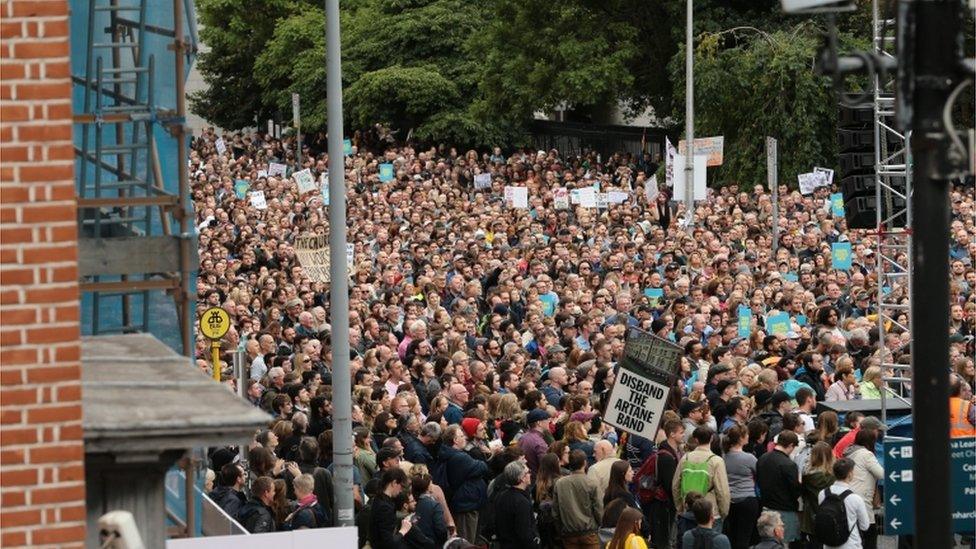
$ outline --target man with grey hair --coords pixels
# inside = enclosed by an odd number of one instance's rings
[[[503,549],[519,549],[524,548],[535,549],[539,547],[539,536],[534,518],[532,500],[527,491],[531,481],[531,472],[523,460],[516,460],[506,465],[502,473],[502,479],[507,487],[490,503],[493,507],[486,530],[488,541]]]
[[[398,437],[403,446],[404,455],[404,459],[412,463],[416,463],[429,464],[433,463],[433,457],[420,437],[421,433],[421,424],[419,419],[414,413],[406,413],[401,415],[398,421],[399,433]]]
[[[407,349],[412,341],[417,340],[423,340],[427,338],[427,325],[425,321],[421,320],[416,320],[411,323],[406,331],[407,333],[397,347],[397,352],[401,360],[405,358]]]
[[[602,502],[606,490],[608,486],[611,468],[614,463],[620,460],[616,457],[613,444],[604,438],[595,443],[594,450],[595,463],[587,470],[587,476],[595,481],[597,486],[598,498]]]
[[[752,549],[785,549],[785,545],[783,541],[785,533],[785,525],[779,513],[771,510],[767,510],[762,512],[757,522],[757,528],[760,538],[760,542],[752,547]]]

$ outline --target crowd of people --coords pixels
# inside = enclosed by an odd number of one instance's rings
[[[879,279],[872,236],[832,216],[828,186],[805,196],[783,185],[779,190],[779,219],[773,220],[771,196],[762,185],[710,189],[689,224],[684,206],[653,179],[659,160],[648,154],[561,155],[556,151],[478,152],[397,144],[378,129],[354,134],[345,162],[350,263],[349,334],[353,405],[356,521],[361,543],[375,549],[483,545],[508,548],[876,547],[882,469],[874,449],[886,426],[869,414],[816,412],[818,402],[911,397],[910,373],[887,365],[910,363],[908,312],[878,325],[878,286],[892,303],[907,303],[907,277]],[[193,141],[189,163],[199,234],[199,307],[223,306],[234,322],[223,343],[222,379],[272,416],[267,429],[257,433],[245,456],[225,447],[212,452],[213,500],[251,532],[333,525],[332,347],[328,282],[311,276],[294,251],[296,236],[328,234],[327,197],[318,189],[302,193],[292,173],[307,168],[316,179],[327,170],[324,136],[307,136],[300,166],[292,142],[259,133],[223,135],[209,129]],[[950,365],[953,386],[954,434],[973,435],[973,339],[976,320],[976,206],[970,181],[952,189]],[[601,420],[631,328],[664,337],[683,351],[658,434],[652,440],[612,427]],[[627,198],[596,208],[561,199],[562,191],[595,187]],[[853,246],[851,269],[833,268],[830,244],[846,240]],[[770,334],[766,319],[783,312],[790,318],[787,333]],[[507,186],[528,188],[525,208],[505,197]],[[197,365],[209,372],[209,343],[198,337]],[[243,376],[235,376],[231,356],[240,344],[244,350]],[[379,164],[393,164],[392,179],[381,181]],[[749,307],[748,327],[740,325],[739,306]],[[771,239],[773,221],[780,225],[779,243]],[[288,173],[272,172],[271,163],[287,165]]]

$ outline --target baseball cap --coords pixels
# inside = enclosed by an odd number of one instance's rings
[[[530,411],[527,417],[527,423],[531,425],[538,422],[546,420],[550,418],[549,414],[545,411],[540,409],[534,409]]]

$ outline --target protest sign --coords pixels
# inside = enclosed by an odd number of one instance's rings
[[[831,212],[834,217],[844,217],[845,215],[843,193],[834,193],[830,195]]]
[[[547,293],[539,296],[539,299],[542,304],[542,311],[545,316],[550,317],[554,316],[556,309],[557,298],[555,294]]]
[[[597,208],[597,200],[596,193],[592,187],[585,187],[578,190],[579,202],[580,206],[587,208]]]
[[[265,196],[263,191],[255,191],[250,193],[249,194],[249,198],[250,204],[254,207],[259,210],[264,210],[268,208]]]
[[[707,197],[707,157],[696,155],[694,161],[694,200],[705,200]],[[675,156],[675,163],[678,167],[679,179],[682,183],[678,186],[682,189],[679,194],[677,191],[675,195],[683,197],[684,190],[685,164],[685,157],[679,154]]]
[[[609,207],[608,193],[596,192],[596,205],[598,209],[605,209]]]
[[[310,169],[306,169],[293,173],[292,175],[298,186],[299,194],[304,194],[316,190],[316,185],[314,176],[311,173]]]
[[[665,172],[665,182],[667,187],[673,187],[675,167],[675,158],[677,151],[666,136]]]
[[[787,272],[782,274],[783,281],[784,280],[788,282],[798,282],[798,275],[794,272]]]
[[[569,195],[570,193],[570,203],[574,205],[580,204],[580,193],[579,189],[571,189]]]
[[[613,204],[620,204],[626,202],[629,197],[629,193],[620,191],[609,191],[607,194],[607,199],[608,203]]]
[[[827,185],[826,178],[826,174],[822,172],[809,172],[811,173],[798,174],[798,178],[799,188],[802,195],[808,195],[813,193],[818,188]]]
[[[216,140],[215,145],[217,151],[219,155],[224,155],[227,151],[227,147],[225,142],[222,137]]]
[[[353,147],[351,139],[343,139],[343,154],[346,156],[351,156],[353,153]]]
[[[852,248],[850,242],[838,242],[831,245],[832,257],[832,266],[834,269],[849,270],[852,268]]]
[[[604,422],[634,434],[653,440],[657,433],[657,429],[677,371],[682,351],[680,347],[654,335],[632,328],[628,334],[617,376],[604,413]]]
[[[296,237],[294,244],[295,255],[306,274],[314,281],[326,283],[330,282],[330,272],[329,239],[328,235],[310,235]]]
[[[528,188],[524,187],[506,186],[504,190],[505,203],[510,207],[515,208],[528,208]]]
[[[561,187],[554,189],[553,193],[554,209],[569,209],[570,205],[570,201],[569,194],[566,188]]]
[[[488,189],[491,187],[491,173],[483,173],[481,174],[476,174],[474,177],[474,186],[475,190]]]
[[[327,173],[321,174],[319,183],[323,200],[323,206],[330,206],[330,191]]]
[[[656,175],[654,175],[645,181],[645,196],[649,204],[655,201],[659,193],[657,182]]]
[[[798,326],[803,327],[807,325],[808,320],[806,315],[797,315],[795,318],[796,322]]]
[[[643,292],[648,299],[648,304],[652,306],[657,306],[664,294],[663,288],[645,288]]]
[[[751,310],[748,306],[743,305],[739,305],[737,312],[737,336],[741,338],[748,338],[751,334],[752,315]]]
[[[824,185],[828,186],[832,185],[834,174],[834,170],[826,168],[818,167],[813,168],[813,173],[823,174],[824,180]]]
[[[257,177],[260,178],[266,178],[268,177],[268,173],[267,170],[259,170],[257,174]]]
[[[353,243],[346,243],[346,252],[347,268],[351,269],[354,264],[355,254],[355,249]]]
[[[394,169],[393,164],[388,163],[379,164],[379,180],[382,182],[388,182],[394,180]]]
[[[250,187],[250,183],[248,181],[241,179],[236,179],[234,186],[234,190],[236,198],[243,200],[247,197],[247,193]]]
[[[273,162],[269,164],[268,175],[273,176],[285,176],[287,171],[287,167],[285,164],[275,163]]]
[[[790,330],[790,318],[788,313],[784,312],[781,312],[774,315],[768,316],[766,322],[766,330],[769,335],[781,336],[785,337]]]
[[[724,141],[724,136],[711,137],[697,138],[694,141],[694,153],[696,157],[702,155],[707,157],[707,167],[713,167],[723,165]],[[677,154],[685,155],[686,145],[686,140],[680,140],[677,150]]]

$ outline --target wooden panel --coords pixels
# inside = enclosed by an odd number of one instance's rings
[[[172,236],[156,236],[154,237],[128,237],[97,239],[79,239],[78,248],[79,276],[112,275],[170,272],[179,271],[179,238]],[[190,264],[195,269],[195,261]]]

